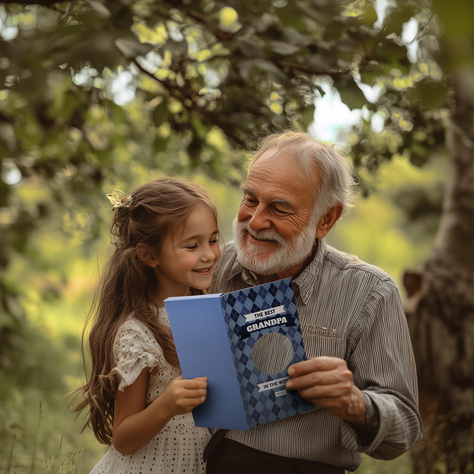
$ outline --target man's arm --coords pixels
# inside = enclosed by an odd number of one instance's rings
[[[415,365],[405,316],[398,291],[392,281],[383,281],[369,296],[357,327],[358,334],[349,341],[349,346],[354,347],[348,358],[347,362],[339,358],[320,357],[293,365],[288,371],[291,378],[287,383],[287,388],[297,390],[303,398],[327,409],[343,420],[341,437],[343,444],[348,449],[367,453],[376,458],[391,459],[402,454],[412,447],[422,436],[422,424],[418,409],[418,397]]]

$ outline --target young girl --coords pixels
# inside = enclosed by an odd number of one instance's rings
[[[205,401],[207,390],[206,377],[186,380],[182,377],[164,305],[167,297],[202,293],[211,284],[211,275],[220,256],[215,206],[198,186],[173,178],[157,179],[142,186],[129,196],[116,191],[108,198],[115,204],[111,232],[115,237],[115,250],[108,263],[93,306],[94,322],[89,338],[93,368],[87,383],[78,390],[83,398],[75,411],[88,410],[86,426],[90,426],[99,442],[109,445],[107,452],[91,473],[205,473],[202,452],[210,437],[207,429],[195,427],[190,411]]]

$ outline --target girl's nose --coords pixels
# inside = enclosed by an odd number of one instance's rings
[[[202,257],[204,261],[211,261],[216,259],[216,255],[213,249],[208,245],[205,250]]]

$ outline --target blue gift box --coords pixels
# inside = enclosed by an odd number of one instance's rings
[[[255,426],[274,421],[305,412],[316,407],[301,398],[296,392],[285,390],[285,383],[288,378],[287,369],[289,365],[306,359],[304,347],[291,278],[277,281],[228,293],[209,294],[196,296],[166,298],[165,304],[184,379],[204,376],[208,377],[208,394],[205,403],[193,410],[195,425],[202,427],[247,430]]]

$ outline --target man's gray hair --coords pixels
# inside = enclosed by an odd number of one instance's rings
[[[292,131],[288,131],[281,133],[269,135],[261,141],[255,154],[251,157],[250,168],[265,153],[270,150],[274,150],[274,155],[280,154],[284,149],[289,148],[288,158],[292,159],[297,164],[302,176],[310,181],[314,180],[314,169],[316,168],[320,176],[321,186],[314,182],[314,203],[313,213],[318,220],[337,204],[342,204],[344,211],[353,206],[355,198],[355,183],[352,165],[348,159],[337,151],[334,144],[316,139],[305,133]]]

